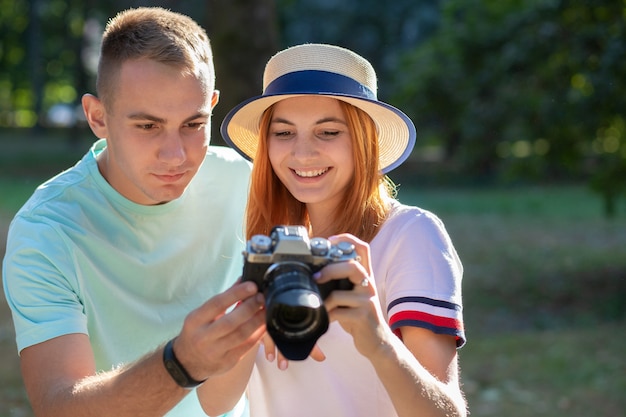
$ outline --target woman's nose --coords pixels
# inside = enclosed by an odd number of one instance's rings
[[[315,139],[312,135],[299,135],[294,142],[294,145],[292,149],[292,156],[299,158],[308,158],[317,155],[317,149]]]

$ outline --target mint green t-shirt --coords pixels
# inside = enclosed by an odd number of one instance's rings
[[[41,185],[16,215],[10,226],[3,266],[4,291],[13,315],[18,350],[65,334],[82,333],[89,335],[99,372],[136,360],[178,334],[185,316],[208,299],[230,287],[241,274],[244,243],[243,220],[251,165],[229,148],[211,146],[204,162],[184,194],[178,199],[162,205],[146,206],[133,203],[114,190],[99,173],[95,157],[107,144],[100,139],[76,165]],[[195,393],[191,393],[167,416],[186,416],[203,415]]]

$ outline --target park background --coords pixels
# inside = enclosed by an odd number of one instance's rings
[[[626,1],[526,0],[393,0],[180,0],[143,2],[127,0],[0,0],[0,256],[4,256],[6,232],[11,218],[40,182],[77,162],[95,139],[85,126],[78,106],[81,94],[94,91],[94,71],[101,32],[108,19],[121,9],[143,5],[158,5],[190,15],[207,29],[214,49],[220,102],[214,115],[213,144],[223,144],[217,129],[226,111],[245,98],[260,93],[263,65],[279,49],[302,42],[328,42],[351,48],[373,62],[379,77],[379,98],[404,110],[417,124],[418,142],[408,161],[389,175],[399,186],[399,200],[435,211],[443,219],[464,263],[464,312],[468,344],[460,350],[462,381],[473,416],[618,416],[626,407],[626,167]],[[4,297],[0,299],[0,417],[32,417],[21,381],[11,318]]]

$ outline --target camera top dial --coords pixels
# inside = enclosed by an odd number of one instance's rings
[[[249,246],[251,251],[255,253],[264,253],[269,252],[272,247],[272,241],[270,237],[263,235],[254,235],[250,240],[250,244]]]
[[[330,241],[324,238],[317,237],[310,240],[310,249],[313,256],[325,256],[329,253],[331,246]]]
[[[343,241],[332,247],[328,256],[334,260],[338,260],[345,256],[349,256],[353,254],[355,250],[355,246],[349,242]]]

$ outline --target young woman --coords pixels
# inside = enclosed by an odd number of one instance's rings
[[[259,352],[248,388],[251,416],[466,416],[466,406],[459,383],[457,350],[465,341],[462,319],[461,287],[462,265],[441,220],[428,211],[402,204],[393,197],[394,186],[385,174],[406,160],[415,142],[415,129],[410,119],[398,109],[377,100],[376,74],[368,61],[349,50],[332,45],[304,44],[283,50],[269,60],[264,73],[264,94],[243,102],[228,114],[222,126],[223,138],[241,154],[254,162],[246,218],[246,235],[269,234],[274,225],[305,225],[312,237],[325,237],[336,243],[344,240],[354,244],[361,260],[329,264],[314,276],[320,283],[348,277],[355,285],[353,290],[334,291],[324,302],[332,323],[328,331],[317,341],[317,348],[308,360],[287,362],[268,337]]]

